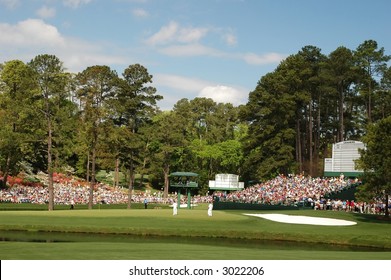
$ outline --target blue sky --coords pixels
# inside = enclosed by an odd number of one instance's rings
[[[68,71],[77,73],[92,65],[108,65],[121,74],[130,64],[141,63],[153,77],[154,85],[164,98],[159,104],[160,109],[170,109],[181,98],[209,97],[218,102],[229,102],[237,105],[246,103],[249,92],[253,90],[262,76],[271,71],[287,56],[296,53],[307,44],[317,46],[327,55],[341,45],[354,50],[367,39],[377,40],[379,47],[385,47],[386,54],[391,54],[391,1],[386,0],[246,0],[39,0],[0,0],[0,63],[14,59],[20,59],[27,62],[37,55],[46,53],[58,56],[63,62]]]

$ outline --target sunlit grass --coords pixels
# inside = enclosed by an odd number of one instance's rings
[[[163,240],[152,242],[146,240],[137,242],[104,240],[100,242],[87,241],[80,237],[77,241],[44,243],[22,242],[0,242],[0,259],[171,259],[391,259],[391,223],[380,219],[376,216],[341,212],[304,210],[283,211],[284,214],[313,216],[343,219],[358,222],[353,226],[324,226],[285,224],[274,222],[260,218],[247,216],[243,213],[271,213],[266,211],[213,211],[213,217],[208,217],[206,204],[193,209],[179,209],[177,216],[172,216],[172,209],[110,209],[38,211],[0,211],[0,230],[5,231],[13,230],[35,232],[70,233],[84,233],[80,236],[88,236],[93,234],[133,236],[168,237],[178,238],[178,242]],[[291,241],[300,244],[308,244],[302,249],[271,248],[252,247],[251,244],[261,241]],[[323,244],[330,247],[330,254],[325,250],[320,254],[316,248],[310,249],[309,244]],[[209,240],[207,244],[198,242],[181,242],[182,238],[192,239],[201,238]],[[351,250],[335,250],[334,245],[343,245],[358,249]],[[380,252],[364,252],[359,248],[374,248]],[[229,240],[235,241],[235,246],[229,246]],[[219,244],[219,240],[228,240],[228,243]]]

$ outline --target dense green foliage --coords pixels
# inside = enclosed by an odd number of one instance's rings
[[[391,116],[370,125],[367,134],[364,138],[366,145],[366,149],[361,151],[361,157],[359,161],[360,166],[366,171],[363,178],[364,184],[360,192],[361,196],[385,198],[386,208],[386,216],[389,216],[388,199],[391,194]]]
[[[346,140],[360,140],[366,133],[367,125],[391,115],[390,105],[389,68],[386,63],[390,60],[390,56],[384,55],[384,48],[378,48],[376,41],[369,40],[360,45],[355,52],[341,46],[327,56],[323,55],[318,47],[306,46],[296,54],[290,56],[279,65],[275,71],[262,77],[254,91],[250,92],[249,101],[242,113],[243,118],[249,122],[248,140],[245,146],[245,154],[248,155],[246,163],[246,171],[252,177],[271,177],[278,173],[297,172],[305,171],[311,175],[321,175],[323,159],[330,153],[330,144]]]
[[[323,159],[329,156],[331,144],[342,140],[360,140],[366,133],[368,125],[391,116],[391,70],[387,64],[390,58],[375,41],[367,40],[353,50],[341,46],[327,56],[314,46],[307,46],[283,60],[274,71],[263,76],[249,96],[247,104],[236,107],[231,104],[217,103],[208,98],[180,99],[169,112],[161,112],[156,103],[163,98],[152,85],[153,78],[144,66],[137,64],[128,66],[121,75],[107,66],[91,66],[76,74],[66,73],[59,58],[52,55],[39,55],[27,63],[16,60],[4,62],[0,68],[0,171],[5,186],[8,175],[15,175],[21,172],[27,177],[41,170],[49,174],[49,191],[52,187],[52,172],[57,171],[71,173],[87,179],[91,184],[91,193],[96,182],[96,172],[100,170],[115,171],[114,184],[120,184],[119,173],[124,174],[130,197],[135,184],[134,175],[145,176],[167,195],[169,190],[168,177],[172,171],[191,171],[200,174],[200,193],[207,193],[208,183],[218,173],[238,173],[244,181],[270,178],[279,173],[305,172],[314,176],[322,174]],[[49,209],[54,208],[50,199]]]

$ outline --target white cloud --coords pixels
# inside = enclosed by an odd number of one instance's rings
[[[87,4],[93,0],[63,0],[63,4],[68,7],[74,8],[74,9],[79,7],[80,5]]]
[[[238,89],[233,87],[221,85],[216,85],[218,86],[208,86],[202,89],[198,96],[199,97],[204,97],[213,99],[215,102],[220,103],[230,103],[236,106],[240,105],[245,103],[247,99],[248,93],[247,91],[241,90]]]
[[[247,53],[241,56],[244,60],[246,62],[249,64],[256,65],[261,65],[277,63],[281,62],[282,60],[286,58],[286,55],[275,53],[269,53],[261,55],[256,54],[252,53]]]
[[[30,47],[39,45],[40,46],[59,46],[64,44],[64,38],[61,36],[56,27],[46,24],[43,20],[37,19],[28,19],[15,24],[17,25],[12,25],[5,23],[0,23],[0,32],[3,36],[0,36],[0,44],[3,46]]]
[[[159,31],[150,36],[146,41],[146,43],[152,46],[175,44],[181,43],[182,44],[200,44],[199,42],[209,34],[219,34],[226,45],[233,46],[237,44],[237,39],[235,35],[229,30],[222,30],[221,28],[205,27],[185,27],[181,26],[178,22],[172,21],[166,25],[161,27]]]
[[[36,11],[36,14],[41,18],[50,18],[55,16],[56,14],[56,10],[55,8],[51,8],[46,6],[42,6],[41,8]]]
[[[223,39],[224,39],[227,45],[232,46],[236,45],[237,43],[237,39],[235,35],[231,33],[227,33],[223,35]]]
[[[206,28],[180,28],[177,35],[177,41],[179,42],[186,43],[190,43],[197,42],[207,34],[209,30]]]
[[[133,9],[132,12],[133,15],[138,18],[144,18],[149,16],[149,14],[146,10],[139,8],[135,9]]]
[[[201,79],[190,78],[177,75],[163,74],[157,74],[155,75],[154,76],[154,83],[158,86],[162,86],[172,88],[176,90],[178,90],[188,92],[198,92],[202,90],[202,89],[210,84],[209,82],[201,80]]]
[[[163,26],[160,30],[148,38],[146,41],[149,45],[163,45],[168,44],[173,42],[176,43],[180,42],[181,43],[192,43],[197,42],[208,33],[209,29],[205,28],[181,27],[176,21],[172,21],[167,25]]]
[[[176,57],[208,56],[213,57],[220,57],[230,59],[238,60],[242,60],[248,64],[253,65],[258,65],[277,64],[287,57],[286,55],[275,53],[267,53],[262,55],[251,53],[242,54],[226,52],[197,43],[193,44],[179,44],[166,46],[158,49],[158,52],[169,56]]]
[[[158,32],[154,34],[149,38],[147,39],[147,43],[151,45],[165,44],[174,40],[175,35],[176,35],[179,28],[179,27],[178,23],[171,21],[167,26],[163,26]]]
[[[93,47],[91,47],[92,53],[86,49],[85,51],[79,51],[73,52],[75,51],[63,52],[62,56],[65,66],[72,72],[78,72],[84,70],[86,67],[94,65],[108,65],[110,66],[114,64],[120,65],[124,64],[126,60],[124,57],[118,56],[107,55],[103,54],[100,50],[93,50]]]
[[[55,26],[46,23],[40,19],[29,19],[13,25],[5,23],[0,23],[0,44],[2,47],[2,51],[0,54],[0,61],[7,61],[11,59],[20,59],[29,60],[40,54],[53,54],[57,56],[63,61],[66,68],[72,72],[77,72],[83,70],[88,66],[99,64],[110,65],[116,64],[121,66],[126,60],[121,55],[111,55],[105,54],[105,46],[88,42],[73,38],[63,36]]]
[[[187,98],[192,99],[196,97],[202,97],[211,98],[218,103],[230,103],[236,106],[247,102],[248,93],[249,91],[239,86],[225,85],[216,85],[216,83],[199,79],[192,78],[175,75],[163,74],[154,75],[154,85],[161,94],[162,91],[171,94],[165,94],[164,99],[177,101],[182,98]],[[178,92],[182,96],[178,97]]]
[[[0,0],[0,4],[4,6],[8,9],[14,9],[20,5],[20,0]]]
[[[241,53],[229,52],[217,49],[218,48],[209,47],[201,43],[201,40],[209,34],[207,33],[217,33],[221,35],[225,43],[230,46],[233,46],[237,44],[237,39],[232,30],[223,30],[220,28],[205,28],[183,27],[178,23],[172,20],[169,24],[162,26],[160,30],[149,37],[145,42],[149,45],[156,48],[157,52],[164,54],[168,56],[179,57],[204,56],[217,57],[229,59],[240,60],[252,65],[256,65],[277,64],[286,57],[286,55],[275,53],[258,54],[252,53]]]
[[[158,93],[165,97],[164,99],[158,102],[158,106],[163,110],[171,110],[176,102],[183,98],[191,100],[198,95],[201,90],[211,84],[206,81],[199,79],[181,76],[177,75],[167,74],[158,73],[153,75],[153,86],[157,88]]]

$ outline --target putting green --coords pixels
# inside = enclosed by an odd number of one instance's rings
[[[172,216],[172,209],[145,209],[75,210],[40,211],[0,211],[0,232],[14,234],[15,240],[0,235],[6,241],[0,243],[0,259],[7,259],[391,259],[391,238],[389,234],[391,226],[390,221],[384,221],[375,216],[341,212],[304,210],[283,211],[274,213],[323,218],[341,219],[356,222],[356,226],[334,227],[281,223],[246,215],[241,211],[213,211],[213,217],[208,216],[206,206],[196,209],[180,209],[177,216]],[[23,240],[10,231],[16,231],[23,233],[44,234],[45,238],[37,237],[33,243],[31,239]],[[250,211],[250,214],[271,214],[267,211]],[[135,241],[131,238],[142,238]]]

